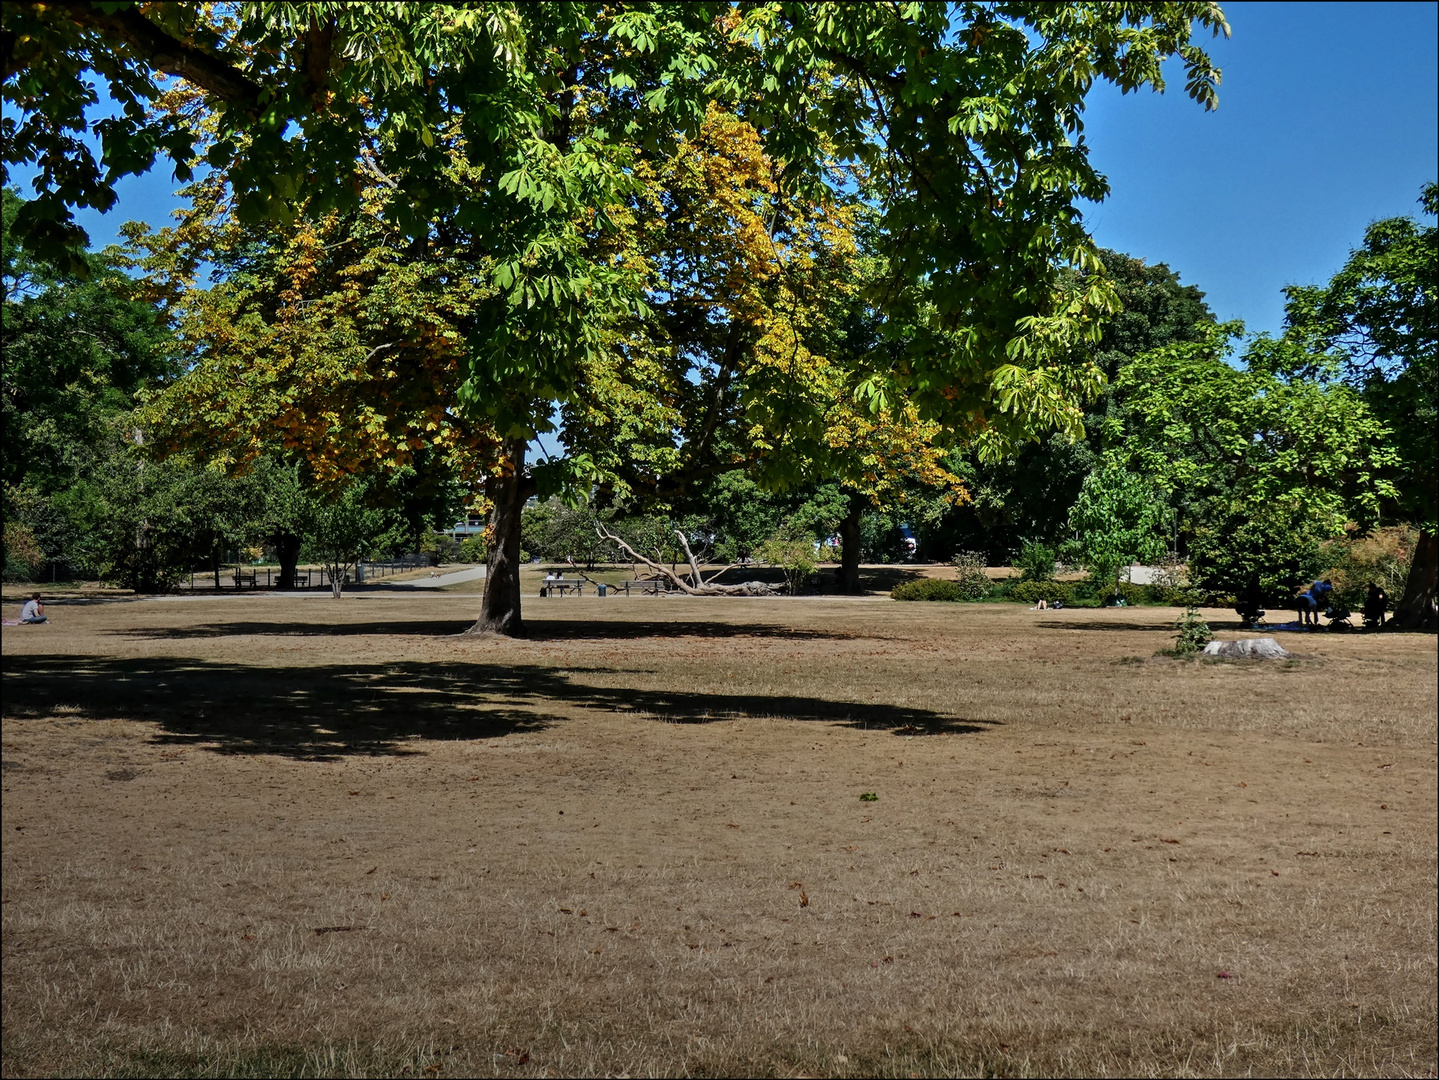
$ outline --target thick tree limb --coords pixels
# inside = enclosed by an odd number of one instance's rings
[[[682,534],[678,534],[690,561],[690,565],[696,581],[701,582],[697,586],[685,581],[682,577],[668,568],[640,554],[620,537],[612,533],[602,525],[596,524],[596,532],[602,538],[616,544],[637,564],[642,564],[672,582],[676,588],[690,596],[770,596],[777,595],[777,589],[765,582],[753,581],[731,585],[722,585],[714,582],[715,575],[708,581],[702,580],[694,559]]]
[[[135,49],[147,63],[156,69],[184,79],[215,95],[251,118],[259,117],[261,87],[219,56],[174,37],[144,17],[136,7],[127,7],[110,14],[87,0],[65,0],[57,5],[77,25],[97,30],[107,37],[124,43]]]

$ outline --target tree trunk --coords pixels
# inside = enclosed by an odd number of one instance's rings
[[[524,630],[521,615],[520,564],[521,516],[525,504],[534,487],[534,480],[523,473],[527,444],[523,438],[507,438],[502,444],[504,458],[486,481],[486,494],[492,505],[486,579],[479,618],[467,633],[491,633],[514,637],[523,636]]]
[[[274,537],[274,545],[280,566],[281,589],[295,589],[295,579],[302,540],[298,534],[290,533],[280,533]]]
[[[851,494],[847,516],[840,521],[838,529],[841,540],[841,563],[839,575],[839,589],[841,593],[856,595],[861,592],[859,575],[861,528],[861,517],[863,509],[863,500]]]
[[[1439,576],[1439,539],[1434,532],[1421,531],[1407,580],[1403,598],[1394,614],[1393,623],[1402,629],[1419,630],[1436,630],[1436,580]]]

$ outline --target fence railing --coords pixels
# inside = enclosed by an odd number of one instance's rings
[[[286,584],[278,567],[248,567],[228,563],[218,571],[211,569],[191,571],[187,586],[192,589],[214,588],[223,589],[328,588],[331,584],[330,572],[324,567],[298,568],[291,583]],[[344,578],[345,585],[379,579],[414,570],[428,564],[428,559],[422,556],[401,559],[359,563],[353,573],[346,571]]]

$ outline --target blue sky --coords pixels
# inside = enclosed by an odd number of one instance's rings
[[[1282,330],[1284,284],[1326,282],[1361,241],[1365,227],[1375,218],[1417,214],[1420,187],[1439,172],[1439,24],[1434,3],[1229,3],[1222,4],[1233,32],[1230,40],[1203,41],[1223,70],[1219,109],[1207,114],[1186,96],[1177,66],[1167,93],[1123,96],[1107,86],[1091,96],[1085,133],[1095,165],[1110,179],[1112,194],[1103,204],[1087,206],[1086,220],[1098,243],[1174,268],[1183,280],[1204,290],[1218,318],[1242,318],[1253,332]]]
[[[1102,205],[1086,204],[1086,219],[1098,243],[1174,268],[1185,282],[1201,287],[1220,319],[1243,318],[1250,330],[1277,333],[1282,328],[1282,285],[1324,282],[1339,268],[1370,222],[1381,217],[1416,214],[1420,187],[1439,172],[1439,5],[1432,3],[1230,3],[1222,4],[1234,33],[1229,40],[1202,40],[1224,70],[1219,110],[1208,114],[1186,97],[1177,64],[1168,93],[1122,95],[1107,86],[1096,88],[1090,100],[1085,133],[1094,162],[1111,181],[1112,194]],[[97,246],[114,241],[121,222],[132,218],[163,226],[175,202],[166,169],[121,183],[119,205],[109,215],[79,214]]]

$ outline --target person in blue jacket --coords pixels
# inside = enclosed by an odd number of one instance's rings
[[[1311,625],[1318,626],[1318,616],[1320,612],[1327,610],[1333,587],[1329,579],[1315,581],[1307,592],[1302,594],[1296,599],[1301,625]]]

